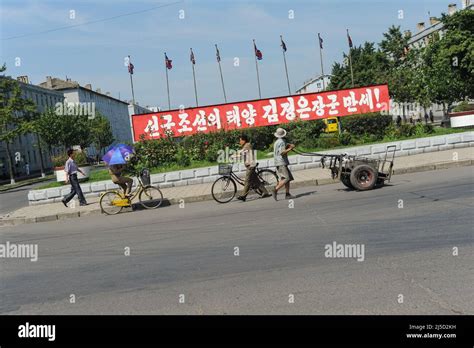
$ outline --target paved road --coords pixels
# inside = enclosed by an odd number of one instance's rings
[[[29,191],[39,186],[42,186],[54,180],[52,178],[51,181],[45,181],[38,183],[27,185],[13,189],[4,192],[0,192],[0,216],[23,207],[28,206],[28,201],[27,196]]]
[[[275,202],[270,198],[219,205],[213,202],[187,204],[183,209],[176,205],[152,211],[139,211],[112,217],[94,217],[47,223],[0,228],[0,243],[38,243],[40,256],[37,262],[21,259],[0,259],[0,312],[11,314],[181,314],[460,314],[474,314],[473,166],[453,169],[396,176],[390,186],[367,192],[346,191],[340,184],[295,190],[294,208],[290,208],[288,200]],[[364,260],[360,262],[353,258],[325,258],[325,246],[334,242],[364,245]],[[70,294],[75,294],[76,302],[70,303]],[[184,294],[184,303],[179,303],[180,294]],[[130,250],[130,256],[123,255],[128,246]],[[239,256],[234,255],[235,247],[239,247]],[[453,256],[453,248],[457,248],[459,255]]]

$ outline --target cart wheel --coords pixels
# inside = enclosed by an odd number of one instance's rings
[[[346,175],[341,175],[340,181],[348,188],[352,190],[354,189],[354,186],[351,184],[350,179],[350,175],[348,174],[344,174]]]
[[[367,190],[373,189],[377,182],[378,177],[378,173],[372,167],[368,165],[359,165],[352,170],[350,176],[350,181],[354,189],[362,191]]]

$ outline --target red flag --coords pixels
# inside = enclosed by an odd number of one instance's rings
[[[170,60],[167,56],[165,52],[165,64],[167,69],[172,69],[172,60]]]
[[[134,70],[134,66],[131,62],[130,60],[130,56],[128,56],[129,60],[128,63],[129,61],[128,66],[128,72],[131,74],[133,74]]]
[[[254,41],[254,45],[255,55],[258,60],[262,60],[263,59],[263,55],[261,51],[258,49],[257,48],[255,43]]]

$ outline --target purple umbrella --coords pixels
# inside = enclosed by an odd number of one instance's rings
[[[109,149],[106,153],[101,159],[108,165],[122,164],[126,164],[130,157],[134,152],[134,148],[128,145],[122,144],[117,144]]]

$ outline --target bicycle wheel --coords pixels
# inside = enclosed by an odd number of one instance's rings
[[[230,176],[224,176],[217,179],[213,184],[211,190],[212,195],[214,199],[219,203],[226,203],[231,201],[234,197],[237,191],[236,183]]]
[[[162,204],[163,200],[163,196],[161,191],[156,187],[150,185],[143,188],[139,195],[139,202],[144,208],[149,209],[153,209],[157,208]]]
[[[279,180],[277,175],[275,171],[268,169],[264,169],[257,172],[260,178],[263,182],[265,187],[275,187],[278,183]]]
[[[108,191],[103,194],[100,199],[100,205],[102,212],[103,212],[108,215],[114,215],[120,213],[123,208],[123,206],[117,205],[117,203],[122,201],[123,199],[121,195],[116,191]]]

